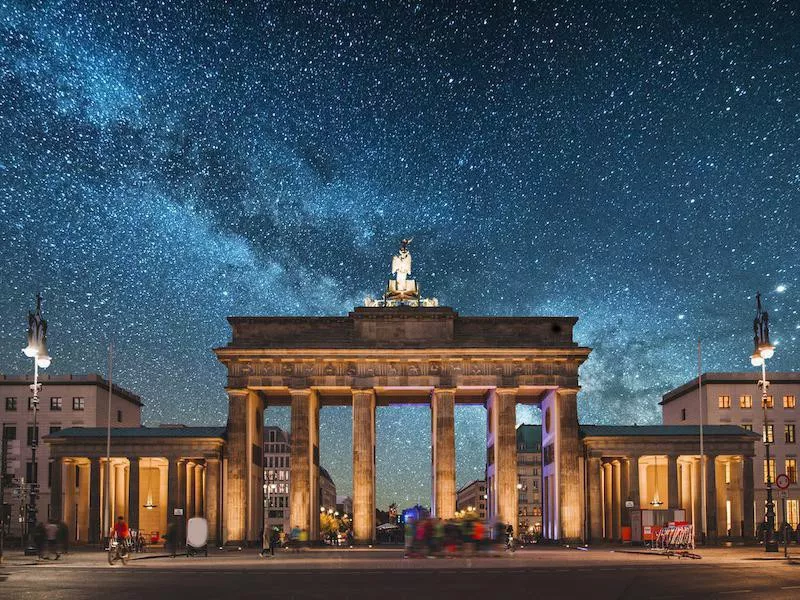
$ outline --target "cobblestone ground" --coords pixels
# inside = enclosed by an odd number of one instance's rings
[[[109,596],[116,598],[262,598],[271,596],[282,598],[472,598],[484,595],[512,594],[517,597],[654,599],[731,597],[800,599],[800,559],[787,561],[780,556],[767,556],[759,548],[710,549],[697,551],[701,559],[668,557],[605,547],[592,549],[534,548],[496,557],[440,559],[404,559],[401,550],[375,550],[309,551],[298,554],[279,553],[273,558],[259,558],[255,551],[211,551],[209,557],[170,557],[154,552],[136,556],[125,565],[108,566],[104,552],[79,550],[57,561],[33,561],[15,553],[8,554],[6,563],[0,567],[0,598],[82,599]]]

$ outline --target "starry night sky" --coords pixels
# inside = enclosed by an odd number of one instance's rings
[[[114,380],[144,397],[146,422],[222,423],[225,418],[224,371],[210,351],[228,340],[227,315],[342,315],[385,286],[391,256],[402,237],[413,236],[414,273],[425,293],[467,315],[578,315],[577,339],[595,350],[581,372],[580,415],[584,422],[656,422],[661,393],[695,376],[697,337],[702,336],[706,370],[747,370],[756,289],[763,291],[778,346],[771,369],[797,370],[800,329],[800,7],[793,0],[748,2],[399,2],[372,3],[184,1],[56,2],[1,0],[0,25],[0,373],[31,370],[22,353],[27,312],[42,289],[54,373],[106,372],[106,345],[116,343]],[[428,502],[430,428],[427,408],[379,409],[378,504]],[[350,489],[349,409],[328,408],[321,415],[322,459],[344,494]],[[458,484],[481,476],[485,425],[481,407],[457,409]],[[289,428],[287,409],[271,409],[267,421]],[[536,420],[537,410],[519,409],[518,421]]]

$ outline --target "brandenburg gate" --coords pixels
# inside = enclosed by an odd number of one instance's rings
[[[230,317],[231,341],[214,352],[226,368],[229,405],[226,450],[226,483],[224,491],[224,538],[230,541],[258,540],[263,522],[263,425],[266,406],[291,407],[291,469],[290,506],[292,525],[308,530],[312,539],[318,538],[319,411],[322,406],[352,406],[353,522],[355,540],[366,544],[375,537],[376,407],[399,404],[430,405],[432,452],[432,514],[440,518],[452,518],[456,508],[455,404],[481,404],[487,409],[487,506],[490,517],[517,526],[516,404],[534,404],[542,407],[543,527],[545,536],[552,539],[581,539],[584,533],[582,454],[577,415],[578,369],[591,352],[573,341],[574,317],[468,317],[419,296],[416,283],[410,279],[410,256],[406,240],[391,266],[394,275],[385,294],[343,317]]]

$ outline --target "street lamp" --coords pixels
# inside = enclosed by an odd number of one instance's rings
[[[42,318],[41,311],[41,295],[37,292],[35,313],[29,312],[28,320],[27,345],[22,351],[26,356],[33,359],[34,365],[34,380],[30,388],[33,395],[31,399],[31,408],[33,412],[33,433],[31,441],[31,475],[29,485],[29,502],[27,515],[28,541],[24,552],[26,556],[34,556],[38,554],[34,538],[34,532],[37,520],[37,509],[36,504],[38,493],[38,479],[36,453],[38,442],[38,435],[37,416],[39,400],[39,393],[41,386],[38,380],[38,368],[45,369],[51,365],[51,359],[46,348],[47,321]]]
[[[768,313],[762,309],[760,292],[756,294],[757,306],[757,313],[753,323],[754,337],[754,351],[750,358],[752,366],[761,367],[762,375],[757,384],[761,391],[764,424],[763,429],[763,441],[765,449],[766,465],[766,484],[767,492],[766,511],[767,527],[765,533],[765,552],[779,552],[778,543],[774,536],[775,522],[775,514],[772,487],[773,483],[770,465],[770,446],[772,442],[768,434],[767,393],[770,384],[766,378],[766,360],[773,357],[775,348],[769,341],[769,320]]]

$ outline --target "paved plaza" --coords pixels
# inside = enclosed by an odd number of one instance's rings
[[[699,549],[700,559],[669,557],[630,552],[619,548],[604,547],[586,550],[559,548],[531,548],[498,557],[439,559],[404,559],[401,550],[391,549],[325,551],[318,549],[297,554],[280,552],[274,558],[260,559],[255,551],[212,551],[208,557],[170,557],[154,552],[137,556],[125,566],[108,566],[104,552],[78,551],[56,561],[34,561],[12,552],[0,570],[0,598],[84,599],[111,595],[116,598],[220,598],[224,597],[261,598],[266,596],[282,598],[474,598],[484,594],[493,597],[502,594],[530,598],[652,599],[734,597],[787,599],[800,597],[800,551],[796,551],[797,561],[764,554],[759,548]]]

